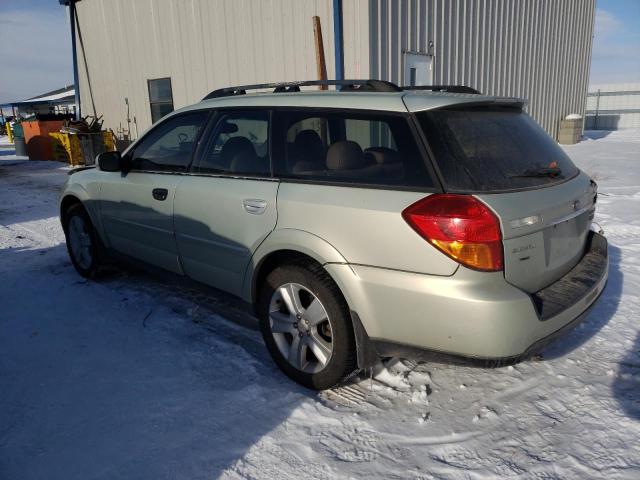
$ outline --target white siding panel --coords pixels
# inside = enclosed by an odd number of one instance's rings
[[[151,119],[147,85],[147,79],[171,77],[175,109],[198,101],[213,89],[240,84],[313,79],[317,77],[312,19],[315,14],[321,17],[328,75],[334,77],[333,17],[332,2],[327,0],[84,0],[76,4],[87,58],[87,66],[97,113],[104,116],[105,126],[115,129],[125,124],[126,112],[125,97],[129,99],[131,120],[136,119],[139,134],[150,125]],[[349,75],[361,72],[368,76],[368,20],[352,14],[350,20],[345,22],[345,41],[356,48],[345,48],[345,69]],[[84,62],[79,51],[80,87],[83,115],[93,114]],[[367,10],[367,1],[345,2],[345,12],[355,9]]]

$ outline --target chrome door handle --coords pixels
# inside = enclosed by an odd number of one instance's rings
[[[256,199],[244,199],[243,202],[243,206],[246,212],[251,214],[258,215],[262,214],[266,210],[267,204],[266,200]]]

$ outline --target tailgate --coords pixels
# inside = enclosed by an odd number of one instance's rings
[[[595,207],[596,188],[587,175],[581,173],[571,180],[553,186],[532,190],[509,193],[475,195],[492,208],[500,218],[504,241],[504,261],[505,277],[508,282],[530,293],[536,292],[556,281],[572,269],[584,254],[587,238]]]

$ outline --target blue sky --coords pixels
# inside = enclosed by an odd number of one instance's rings
[[[0,0],[0,103],[27,98],[68,85],[73,83],[72,63],[70,41],[69,24],[65,7],[61,6],[57,0]]]
[[[31,97],[69,84],[73,81],[68,18],[64,7],[60,6],[58,0],[0,0],[0,103]],[[633,82],[640,82],[640,0],[597,0],[597,10],[590,84]]]
[[[640,0],[597,0],[597,7],[593,46],[590,84],[640,82]]]

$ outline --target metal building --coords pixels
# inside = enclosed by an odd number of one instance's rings
[[[529,100],[528,112],[552,135],[557,136],[560,120],[570,113],[584,114],[591,54],[595,0],[347,0],[77,0],[60,0],[61,4],[71,5],[79,88],[82,113],[104,115],[105,125],[116,130],[129,130],[134,139],[163,113],[200,100],[207,92],[222,86],[317,78],[316,61],[312,16],[320,16],[329,78],[379,78],[401,84],[465,84],[488,94],[524,97]],[[335,48],[341,30],[343,39],[342,48]]]
[[[0,115],[5,116],[14,116],[18,115],[25,117],[34,114],[63,114],[74,113],[75,109],[75,91],[73,86],[65,86],[65,87],[41,94],[28,99],[13,101],[0,105]]]

